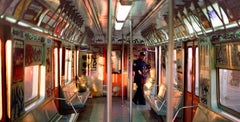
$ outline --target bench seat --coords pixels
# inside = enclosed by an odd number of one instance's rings
[[[150,107],[154,110],[157,115],[166,115],[167,113],[167,107],[166,92],[167,94],[166,86],[163,84],[161,84],[159,88],[159,91],[157,96],[151,95],[149,95],[145,96],[146,101],[149,103]],[[175,114],[178,109],[182,106],[183,98],[182,92],[178,90],[175,89],[173,92],[173,114]]]
[[[174,122],[174,121],[176,118],[179,112],[180,111],[184,109],[194,108],[197,107],[196,111],[193,118],[192,122],[233,122],[233,121],[229,119],[214,111],[209,108],[207,108],[207,106],[201,103],[197,104],[199,105],[191,106],[184,106],[179,109],[174,116],[172,122]]]
[[[150,105],[151,107],[152,105],[153,104],[155,100],[161,101],[165,101],[164,100],[166,96],[166,86],[163,84],[162,83],[159,87],[159,90],[157,95],[156,96],[154,95],[145,95],[146,103],[147,101]]]
[[[60,88],[60,98],[58,98],[63,100],[64,101],[60,101],[61,107],[61,109],[66,110],[72,109],[72,105],[75,107],[73,108],[80,109],[78,108],[83,108],[90,94],[90,92],[89,91],[83,92],[78,92],[78,88],[77,88],[75,83],[73,82],[71,82],[71,83],[65,86]]]
[[[152,108],[156,113],[157,115],[161,115],[165,116],[167,113],[167,102],[168,104],[166,97],[163,98],[165,99],[156,99],[153,101],[151,102],[153,102],[151,108],[152,106]],[[172,101],[173,109],[173,114],[175,114],[178,109],[182,106],[183,98],[182,92],[177,90],[174,90],[173,95]]]
[[[199,103],[195,114],[193,120],[193,122],[232,122],[232,121],[228,119],[216,112],[211,110],[211,109],[208,108],[204,105],[200,103]]]
[[[59,114],[59,113],[55,104],[55,100],[57,100],[53,97],[50,97],[50,98],[42,103],[34,109],[30,111],[18,119],[17,121],[22,122],[74,122],[78,119],[79,113],[74,113],[76,112],[69,114],[63,115]]]

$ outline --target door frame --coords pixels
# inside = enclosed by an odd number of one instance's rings
[[[198,96],[195,94],[195,83],[196,77],[195,79],[196,73],[196,57],[198,57],[198,54],[196,54],[196,49],[198,48],[198,44],[197,39],[193,40],[190,40],[184,43],[185,50],[184,51],[185,55],[184,60],[185,63],[184,68],[185,69],[187,70],[184,70],[184,74],[185,78],[184,83],[184,106],[190,106],[197,105],[199,102],[199,93]],[[196,110],[196,108],[189,108],[184,110],[184,122],[191,122],[193,118],[194,114]],[[190,72],[191,74],[191,82],[188,86],[188,76],[189,72],[188,67],[188,58],[189,54],[188,49],[191,48],[192,48],[192,63],[191,67],[192,67]],[[191,88],[189,93],[188,89],[189,85],[192,85],[190,86]],[[199,84],[198,85],[199,87]]]

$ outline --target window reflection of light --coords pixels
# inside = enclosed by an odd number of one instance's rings
[[[36,65],[32,66],[28,66],[24,68],[24,73],[25,71],[24,76],[24,101],[25,103],[30,101],[37,97],[39,92],[38,93],[39,89],[39,65]]]
[[[79,70],[78,72],[79,68],[78,70],[79,62],[79,58],[78,60],[79,55],[79,51],[75,51],[75,55],[74,56],[75,60],[73,61],[76,61],[74,69],[75,69],[75,76],[78,76],[79,74]]]
[[[2,59],[2,56],[0,52],[0,121],[2,118],[2,107],[3,109],[2,104],[3,106],[2,101],[2,61],[1,63]],[[2,50],[1,47],[2,47],[1,44],[2,40],[0,38],[0,50]]]
[[[58,65],[58,63],[56,63],[56,67],[58,67],[59,66],[59,75],[60,75],[60,79],[59,79],[60,82],[61,83],[63,77],[61,75],[62,74],[62,68],[61,68],[62,67],[62,48],[59,49],[59,59],[57,59],[57,62],[58,62],[58,60],[59,60],[59,65]],[[58,71],[55,71],[58,72]],[[58,53],[57,54],[58,54]],[[58,81],[57,82],[58,82]],[[58,84],[58,83],[57,83]],[[61,85],[61,84],[60,85]]]
[[[46,74],[45,76],[46,72],[46,66],[42,65],[41,68],[40,72],[41,70],[40,76],[41,74],[40,81],[40,95],[41,97],[45,97],[45,90],[46,92],[45,88],[46,90],[45,84]]]
[[[65,78],[65,82],[66,80],[65,84],[69,83],[68,82],[68,62],[70,61],[69,54],[69,50],[66,49],[65,52],[65,60],[64,58],[65,66],[64,70],[65,68],[65,74],[64,72],[65,76],[64,75]]]
[[[71,82],[72,70],[71,72],[72,64],[72,51],[70,50],[66,50],[65,56],[66,54],[65,58],[66,56],[65,61],[65,78],[66,84],[67,84]]]
[[[98,57],[97,60],[97,66],[98,64],[97,68],[98,66],[97,71],[99,75],[98,74],[98,78],[101,82],[103,80],[103,76],[104,66],[104,58],[102,57]]]
[[[39,76],[40,74],[40,80],[39,78],[40,82],[39,85],[40,85],[39,89],[40,89],[39,93],[40,97],[39,99],[29,105],[25,107],[25,111],[28,111],[35,107],[44,101],[46,88],[45,83],[46,66],[42,65],[41,67],[40,65],[40,72]],[[39,66],[34,66],[35,68],[35,70],[39,68]],[[32,89],[36,90],[35,88]]]
[[[217,15],[221,16],[220,17],[222,16],[223,22],[226,24],[230,23],[229,22],[228,18],[226,14],[222,8],[220,7],[219,6],[217,3],[215,3],[211,6],[213,6],[213,8],[210,6],[207,7],[207,10],[206,8],[202,10],[206,17],[209,19],[210,16],[210,20],[211,22],[213,27],[215,27],[223,25],[222,21],[220,19]],[[214,8],[216,11],[216,12],[212,9]]]
[[[11,99],[11,79],[12,81],[11,76],[12,69],[11,71],[12,63],[12,56],[11,58],[12,52],[12,42],[11,40],[7,40],[6,45],[6,73],[7,89],[7,104],[8,102],[7,106],[7,110],[8,114],[7,112],[9,119],[11,116],[11,103],[10,105],[11,101],[10,103]]]
[[[199,21],[197,17],[192,15],[193,16],[189,16],[187,21],[187,19],[184,19],[183,21],[185,24],[188,30],[189,34],[191,34],[195,32],[196,30],[196,32],[200,32],[202,27],[199,26],[201,25],[197,22]]]
[[[56,48],[54,48],[54,64],[55,72],[54,70],[55,82],[55,87],[59,86],[58,85],[58,49]]]

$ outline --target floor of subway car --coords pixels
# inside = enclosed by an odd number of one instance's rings
[[[80,122],[106,122],[107,120],[107,98],[105,97],[95,97],[88,99],[84,108],[80,110],[79,111],[79,117],[77,121]],[[137,105],[133,104],[132,121],[135,122],[164,122],[166,121],[166,117],[157,116],[148,104],[144,105]],[[120,97],[112,97],[112,122],[129,122],[129,101],[124,100],[123,105],[122,102],[122,98]]]

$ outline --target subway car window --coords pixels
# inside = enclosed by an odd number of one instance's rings
[[[71,50],[67,50],[66,48],[65,55],[65,84],[67,84],[72,81],[72,74],[73,76],[72,72],[73,74],[72,63],[73,60],[72,55],[72,51]]]
[[[227,42],[229,43],[220,44],[216,44],[215,48],[216,58],[216,65],[218,72],[218,84],[219,84],[218,88],[219,94],[218,92],[219,105],[222,109],[228,112],[237,116],[240,114],[240,108],[239,104],[240,98],[240,61],[240,43],[238,42]]]
[[[220,97],[220,103],[221,105],[233,110],[239,113],[240,115],[240,108],[239,104],[240,98],[240,75],[239,77],[240,71],[225,69],[219,69],[219,77]]]
[[[187,91],[190,92],[192,91],[192,52],[193,54],[192,49],[191,47],[189,48],[188,49],[188,60],[187,69],[188,67],[187,72]]]
[[[189,33],[191,34],[195,32],[200,32],[201,30],[201,28],[203,28],[201,24],[198,23],[199,20],[198,19],[196,16],[193,15],[189,17],[183,20],[183,21],[187,28]]]
[[[28,104],[29,103],[31,103],[39,97],[39,93],[40,89],[39,89],[40,84],[40,80],[39,75],[40,77],[39,65],[35,65],[37,66],[29,66],[25,67],[25,71],[24,78],[25,79],[24,86],[24,102]]]
[[[173,68],[173,72],[174,74],[173,73],[174,79],[174,85],[177,86],[177,62],[176,53],[176,49],[174,49],[173,54],[173,61],[174,59]]]
[[[219,3],[215,3],[211,5],[206,8],[205,8],[202,10],[205,15],[211,22],[213,27],[217,27],[223,25],[223,23],[219,17],[217,16],[221,16],[225,24],[228,24],[229,22],[228,18],[226,14],[222,8],[217,4]]]
[[[2,120],[3,110],[3,101],[1,100],[3,100],[2,96],[3,98],[2,91],[2,52],[0,52],[0,120]],[[0,51],[2,51],[2,41],[0,38]]]
[[[58,48],[54,48],[54,83],[56,88],[58,85],[58,78],[59,80],[58,75],[58,69],[59,71],[58,64]]]
[[[196,57],[195,62],[195,95],[198,96],[199,96],[199,60],[198,51],[198,47],[196,47],[195,54],[195,59]]]

